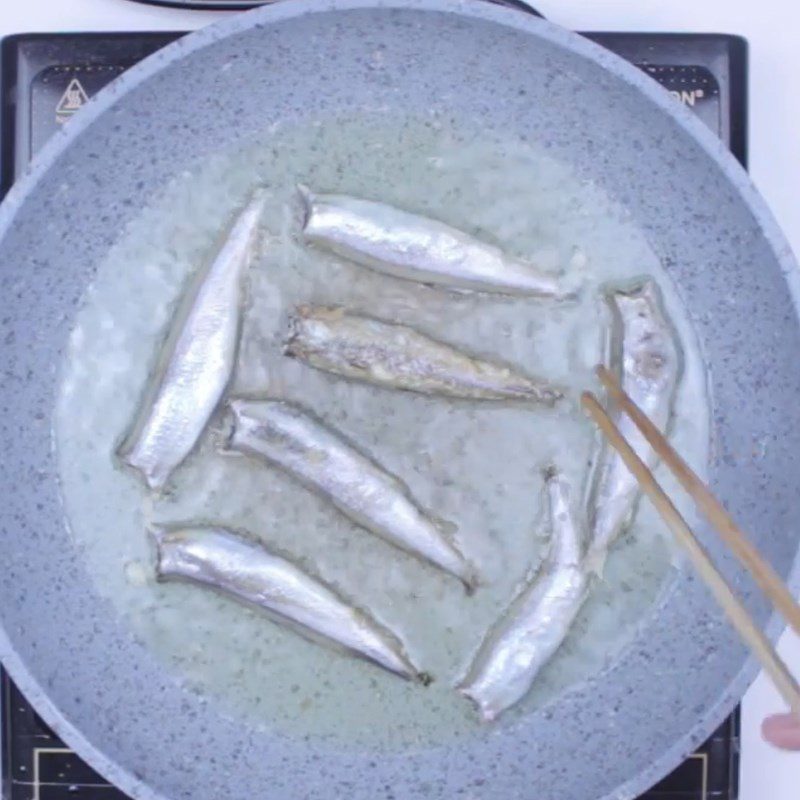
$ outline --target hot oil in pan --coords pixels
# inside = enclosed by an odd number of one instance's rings
[[[575,403],[577,391],[592,383],[591,369],[601,355],[601,283],[647,274],[656,277],[684,344],[686,363],[673,442],[701,472],[706,461],[708,434],[703,371],[683,309],[651,249],[631,219],[602,192],[527,143],[495,140],[434,118],[410,122],[379,117],[273,130],[248,152],[218,157],[175,179],[120,239],[84,299],[68,349],[56,422],[64,501],[75,540],[100,593],[114,602],[126,626],[192,688],[230,711],[294,735],[389,747],[445,740],[480,730],[473,708],[451,689],[487,627],[504,607],[518,582],[541,559],[541,468],[557,462],[580,491],[594,434]],[[406,481],[423,505],[459,525],[462,546],[481,567],[486,584],[470,599],[458,584],[355,527],[322,501],[275,470],[215,452],[213,432],[175,480],[171,495],[153,502],[133,475],[118,470],[111,455],[135,412],[146,377],[185,281],[207,253],[222,223],[256,182],[268,186],[267,239],[251,277],[252,288],[235,390],[289,398],[311,408]],[[438,679],[430,688],[405,683],[368,665],[313,645],[228,600],[186,585],[156,585],[144,521],[212,521],[249,529],[271,544],[298,556],[403,634],[417,660]],[[298,240],[297,180],[318,188],[375,198],[443,220],[549,265],[584,271],[588,284],[578,305],[449,293],[383,276],[304,247]],[[459,403],[351,384],[307,368],[281,355],[287,313],[298,303],[334,304],[412,326],[485,356],[503,359],[571,388],[570,400],[558,411]],[[633,533],[611,557],[604,584],[584,611],[569,641],[528,698],[498,723],[504,725],[599,671],[626,644],[669,580],[671,557],[653,512],[643,503]]]

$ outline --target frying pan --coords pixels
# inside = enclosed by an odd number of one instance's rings
[[[703,588],[688,570],[679,570],[629,647],[603,672],[514,724],[428,747],[380,752],[291,739],[231,717],[181,685],[122,624],[108,602],[96,595],[67,529],[61,508],[50,422],[60,360],[79,297],[121,230],[168,180],[225,147],[244,146],[275,120],[295,122],[385,107],[410,114],[433,108],[542,143],[581,176],[596,182],[629,210],[668,270],[696,328],[709,376],[712,427],[709,472],[712,486],[795,590],[800,583],[797,558],[800,510],[800,385],[796,263],[761,199],[722,144],[649,78],[588,41],[529,15],[487,4],[441,0],[297,0],[243,14],[175,43],[119,78],[45,149],[27,175],[12,189],[0,212],[2,415],[0,538],[0,657],[16,682],[55,731],[103,775],[136,798],[212,800],[225,796],[322,799],[512,798],[546,800],[624,800],[644,792],[704,740],[737,703],[756,669]],[[714,556],[773,639],[780,623],[708,532],[701,530]],[[385,68],[376,74],[365,55],[382,46]]]

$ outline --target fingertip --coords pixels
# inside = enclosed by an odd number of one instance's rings
[[[765,740],[777,748],[787,750],[800,751],[800,719],[796,714],[789,713],[774,715],[766,718],[762,724],[762,734]]]

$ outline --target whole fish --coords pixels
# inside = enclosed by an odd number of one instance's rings
[[[550,551],[538,573],[525,584],[504,614],[484,640],[467,675],[458,687],[459,691],[474,702],[485,721],[491,721],[526,695],[540,671],[561,646],[586,598],[590,582],[589,575],[583,565],[584,529],[573,510],[569,484],[554,468],[545,474],[551,529]]]
[[[652,280],[646,280],[629,289],[610,290],[606,298],[611,311],[610,368],[616,372],[624,390],[663,433],[667,432],[672,415],[674,400],[682,369],[682,354],[672,325],[665,313],[657,287]],[[632,520],[640,493],[639,486],[615,450],[606,443],[600,449],[588,498],[589,542],[588,562],[591,569],[600,575],[609,549]],[[659,459],[629,417],[616,410],[613,416],[616,424],[642,460],[652,469]]]
[[[476,584],[472,567],[449,537],[449,529],[455,529],[455,525],[437,520],[426,514],[413,499],[407,486],[324,425],[297,407],[281,401],[258,401],[238,399],[229,403],[233,418],[233,428],[229,442],[230,449],[263,459],[279,467],[317,492],[353,521],[391,543],[424,559],[461,580],[470,591]]]
[[[304,234],[306,239],[358,264],[398,278],[457,289],[502,294],[567,299],[576,296],[575,287],[567,285],[560,275],[542,271],[529,262],[507,255],[498,247],[481,241],[444,223],[379,203],[337,194],[315,194],[301,185],[300,191],[305,207]]]
[[[258,607],[280,622],[289,622],[308,638],[334,644],[405,678],[424,679],[407,655],[400,639],[365,612],[350,605],[331,587],[309,575],[285,558],[272,554],[262,545],[222,528],[209,527],[172,529],[154,526],[149,530],[156,544],[157,556],[156,574],[160,580],[184,580],[213,588],[240,601]]]
[[[253,256],[264,203],[262,193],[256,192],[235,219],[227,234],[221,241],[214,256],[200,272],[182,301],[165,344],[137,419],[118,452],[124,462],[140,471],[149,487],[155,490],[162,489],[172,473],[191,452],[223,396],[233,373],[239,344],[244,291],[244,277]]]
[[[475,358],[406,326],[346,313],[343,309],[305,306],[297,309],[291,320],[284,352],[316,368],[335,374],[381,386],[427,394],[477,400],[533,401],[552,406],[563,394],[543,381],[528,377],[506,366]]]

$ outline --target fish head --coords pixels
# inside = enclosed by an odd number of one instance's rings
[[[642,279],[626,288],[617,288],[607,293],[607,299],[614,318],[612,325],[611,341],[612,365],[615,356],[621,359],[621,368],[628,380],[635,379],[652,388],[673,380],[675,371],[680,368],[680,355],[676,348],[676,338],[663,310],[661,294],[653,279]]]
[[[236,443],[253,434],[253,430],[258,428],[259,405],[258,401],[240,397],[229,401],[224,410],[218,438],[218,450],[224,455],[239,455],[241,452]]]
[[[164,563],[169,560],[169,555],[165,547],[165,543],[172,533],[170,527],[164,525],[153,523],[149,523],[146,527],[146,535],[154,547],[155,553],[155,571],[156,579],[160,581],[163,580],[164,570],[167,565]]]
[[[660,311],[661,301],[660,291],[653,280],[649,278],[642,278],[625,285],[606,289],[606,299],[612,309],[626,321],[637,318],[643,318],[651,316],[657,311],[658,316],[663,316]]]
[[[297,406],[285,400],[239,397],[228,401],[226,412],[230,432],[223,447],[223,452],[244,453],[245,455],[252,451],[254,443],[258,442],[263,446],[266,441],[272,446],[279,446],[293,450],[297,448],[297,438],[302,439],[311,416]]]
[[[284,348],[284,354],[293,357],[302,357],[324,348],[326,343],[330,342],[334,335],[331,325],[345,316],[344,308],[332,306],[323,306],[303,305],[296,308],[289,317]]]
[[[313,208],[315,200],[315,196],[308,186],[299,182],[297,185],[297,192],[302,205],[302,228],[305,229],[313,212]]]

